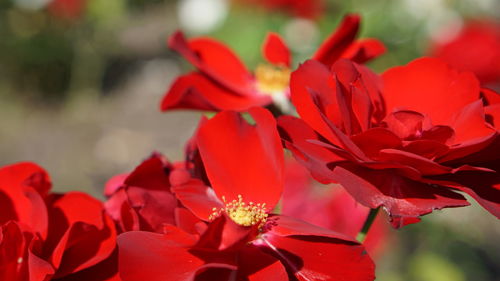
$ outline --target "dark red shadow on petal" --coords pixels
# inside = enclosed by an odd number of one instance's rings
[[[267,242],[268,252],[281,260],[289,272],[295,276],[298,280],[346,280],[359,281],[363,280],[370,281],[375,279],[374,271],[375,267],[373,262],[361,245],[353,245],[342,240],[328,237],[314,236],[279,236],[271,235],[263,237]]]
[[[448,187],[432,185],[421,182],[411,180],[403,176],[398,175],[396,171],[391,169],[381,170],[374,170],[358,167],[344,167],[336,166],[333,171],[333,177],[360,203],[370,208],[374,209],[382,206],[392,218],[392,224],[396,229],[408,224],[420,221],[418,217],[429,213],[436,209],[441,209],[447,207],[457,207],[470,205],[462,195],[451,191]]]

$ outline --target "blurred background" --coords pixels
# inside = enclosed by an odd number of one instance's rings
[[[472,54],[462,67],[477,71],[483,85],[495,88],[500,84],[500,64],[490,63],[500,58],[500,0],[363,0],[350,1],[320,0],[40,0],[1,0],[0,5],[0,160],[1,165],[24,160],[35,161],[47,169],[52,177],[55,191],[83,190],[101,198],[103,184],[113,175],[131,170],[153,151],[159,151],[173,161],[182,160],[184,143],[191,136],[200,117],[199,113],[183,111],[159,113],[159,102],[173,79],[190,68],[180,57],[167,49],[166,39],[174,30],[181,29],[189,36],[206,35],[217,38],[232,47],[251,70],[261,61],[260,46],[268,30],[279,32],[291,47],[296,64],[310,56],[325,37],[332,32],[345,13],[354,12],[362,15],[362,36],[379,38],[388,48],[387,53],[369,65],[379,73],[394,65],[404,64],[421,55],[451,56],[455,58],[470,50]],[[377,280],[398,281],[437,281],[500,280],[500,228],[497,220],[477,205],[468,208],[450,209],[423,218],[423,222],[392,233],[385,244],[385,249],[378,259]],[[471,30],[462,39],[469,47],[445,45],[461,36],[472,21],[488,26],[488,31]]]

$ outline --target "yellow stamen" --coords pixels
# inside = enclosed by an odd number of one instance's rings
[[[255,75],[257,82],[257,86],[258,90],[265,94],[272,95],[276,93],[281,93],[285,91],[289,85],[291,72],[289,68],[264,64],[259,64],[255,71]]]
[[[224,196],[222,197],[225,207],[219,209],[215,208],[212,209],[213,212],[208,219],[213,220],[219,216],[220,216],[222,212],[226,213],[228,217],[236,223],[243,226],[250,226],[259,225],[259,227],[263,226],[268,216],[265,203],[261,204],[260,203],[256,204],[252,202],[246,204],[243,200],[242,196],[238,194],[238,200],[232,200],[231,202],[227,202]]]

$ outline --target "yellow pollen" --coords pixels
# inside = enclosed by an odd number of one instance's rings
[[[271,95],[285,91],[289,85],[291,72],[289,68],[284,67],[280,66],[274,66],[265,64],[261,64],[256,67],[255,74],[258,90],[266,94]]]
[[[259,225],[259,227],[263,226],[267,219],[268,215],[266,209],[265,203],[261,204],[254,204],[253,202],[245,203],[241,195],[238,195],[238,200],[232,200],[231,202],[227,202],[224,196],[222,197],[225,207],[219,209],[215,208],[212,209],[213,213],[210,215],[209,220],[213,220],[219,216],[224,212],[236,223],[243,226],[250,226]]]

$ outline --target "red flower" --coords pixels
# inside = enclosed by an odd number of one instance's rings
[[[55,17],[62,19],[75,20],[81,17],[84,12],[86,4],[86,0],[53,0],[48,6],[48,11]]]
[[[168,174],[172,167],[160,154],[154,154],[140,164],[132,173],[118,175],[109,180],[105,189],[105,195],[110,197],[105,204],[106,210],[117,223],[122,232],[126,231],[137,230],[157,231],[161,233],[164,223],[174,224],[175,218],[174,211],[178,202],[170,191],[170,186],[168,178]]]
[[[370,210],[356,202],[344,189],[339,186],[317,186],[307,170],[297,162],[292,159],[287,159],[285,167],[286,167],[285,186],[281,203],[281,214],[296,218],[312,224],[344,234],[350,237],[356,237],[362,229],[364,223]],[[372,258],[375,258],[381,255],[389,237],[388,227],[382,216],[377,216],[366,237],[363,244]],[[314,202],[314,204],[304,204],[304,202]]]
[[[498,151],[498,132],[485,118],[478,80],[470,73],[458,72],[437,59],[423,58],[401,67],[395,67],[385,72],[381,79],[366,68],[346,60],[337,61],[331,71],[315,61],[308,61],[292,74],[291,87],[292,99],[302,119],[284,116],[280,121],[284,137],[297,159],[309,168],[315,178],[323,182],[338,182],[360,203],[370,208],[383,207],[392,218],[393,227],[398,227],[419,221],[420,216],[445,207],[467,206],[468,202],[456,190],[466,191],[489,211],[499,217],[500,191],[487,182],[482,186],[464,186],[458,176],[468,172],[500,179],[497,174],[479,161],[485,155],[487,146],[492,151]],[[494,164],[499,161],[498,153],[489,156]],[[466,160],[470,155],[476,155],[477,160]],[[383,97],[380,91],[383,82]]]
[[[459,70],[470,71],[474,72],[479,79],[484,84],[500,84],[500,24],[489,21],[474,21],[468,23],[461,29],[457,35],[450,39],[442,42],[434,42],[430,52],[434,56],[442,59]]]
[[[106,260],[112,253],[115,248],[115,228],[110,218],[104,214],[102,205],[99,201],[79,192],[71,192],[63,195],[59,194],[49,194],[50,182],[48,175],[43,169],[33,163],[21,163],[0,168],[0,204],[2,208],[0,215],[0,264],[5,265],[0,268],[0,276],[2,280],[30,280],[30,281],[55,279],[62,280],[81,280],[82,276],[91,276],[93,280],[117,280],[117,269],[110,266],[103,269],[100,263]]]
[[[178,179],[173,189],[181,202],[201,219],[209,222],[207,229],[199,235],[189,234],[173,226],[169,227],[165,234],[142,232],[128,232],[120,235],[118,239],[120,259],[119,271],[123,280],[192,280],[196,277],[202,280],[293,280],[333,279],[354,280],[374,280],[374,265],[361,246],[340,234],[287,217],[269,214],[280,198],[283,185],[283,153],[272,115],[264,109],[254,108],[248,111],[256,124],[251,126],[236,112],[222,112],[202,125],[197,135],[197,142],[213,191],[200,180],[186,177],[182,180],[179,174],[171,176]]]
[[[105,195],[109,197],[105,204],[106,211],[115,220],[120,232],[139,230],[163,233],[167,224],[179,226],[186,231],[196,233],[196,228],[204,229],[204,224],[178,202],[178,199],[172,191],[169,176],[174,170],[179,169],[185,171],[185,163],[171,164],[160,154],[154,153],[152,156],[145,160],[129,174],[124,174],[118,175],[109,180],[106,186]]]
[[[197,68],[198,70],[179,77],[173,84],[166,94],[161,103],[161,110],[165,110],[184,108],[215,111],[228,110],[242,111],[254,106],[262,106],[270,104],[274,101],[279,104],[287,101],[289,93],[289,81],[291,62],[290,51],[281,38],[277,34],[269,33],[263,45],[263,55],[269,64],[263,64],[257,67],[254,73],[250,72],[233,52],[221,43],[209,38],[198,38],[187,41],[181,32],[177,32],[169,38],[169,47],[176,51]],[[313,58],[329,65],[343,57],[350,58],[361,63],[378,56],[386,50],[379,41],[373,39],[355,40],[359,27],[360,16],[352,15],[347,15],[340,26],[320,47]]]

